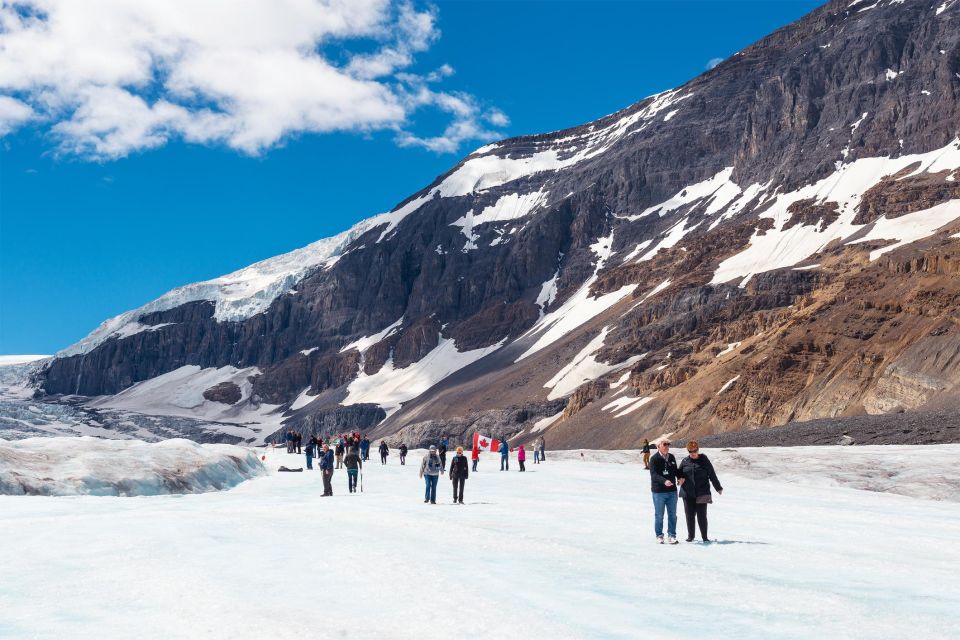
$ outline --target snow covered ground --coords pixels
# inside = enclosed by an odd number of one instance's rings
[[[148,496],[207,492],[231,488],[248,479],[264,473],[264,468],[253,449],[223,444],[200,444],[184,439],[173,439],[151,444],[137,440],[114,440],[89,437],[76,438],[53,437],[49,438],[31,438],[10,442],[0,439],[0,495],[29,495],[52,496],[86,495],[107,496]]]
[[[267,455],[271,473],[220,493],[132,498],[3,496],[0,504],[0,638],[430,638],[467,632],[471,637],[586,638],[951,638],[960,601],[960,508],[957,503],[854,489],[822,470],[848,459],[864,473],[870,453],[858,447],[738,450],[748,465],[729,451],[710,451],[726,490],[710,508],[712,544],[654,545],[648,475],[633,461],[637,453],[549,452],[546,465],[529,464],[527,474],[497,472],[494,456],[486,455],[466,485],[466,506],[450,505],[450,482],[441,480],[438,506],[424,505],[414,452],[402,468],[394,450],[387,466],[367,464],[363,494],[347,495],[344,471],[335,472],[335,497],[323,499],[319,473],[274,473],[279,464],[300,466],[302,458],[275,449]],[[885,448],[878,476],[910,468],[931,476],[954,476],[960,445]]]

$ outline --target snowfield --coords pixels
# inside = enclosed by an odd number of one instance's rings
[[[111,440],[88,437],[77,438],[53,437],[49,438],[32,438],[11,442],[0,439],[0,495],[74,496],[79,495],[110,496],[155,496],[165,494],[198,493],[228,489],[265,471],[255,452],[248,448],[219,444],[202,445],[183,439],[174,439],[152,444],[136,440]]]
[[[811,447],[709,452],[726,490],[710,508],[711,544],[654,545],[648,474],[635,462],[637,452],[549,452],[546,465],[528,464],[528,473],[500,473],[494,456],[485,454],[466,485],[466,506],[452,506],[450,483],[442,478],[436,506],[423,504],[416,451],[401,468],[394,450],[385,468],[373,461],[364,468],[364,494],[347,495],[345,472],[336,471],[333,499],[324,501],[319,472],[275,473],[278,465],[301,466],[302,458],[279,449],[268,452],[269,473],[224,492],[139,498],[1,496],[0,510],[0,638],[432,638],[469,629],[470,637],[587,638],[952,638],[960,597],[960,504],[856,489],[830,474],[850,459],[858,477],[870,473],[868,458],[877,454],[882,463],[872,474],[894,480],[908,469],[920,476],[948,478],[957,499],[955,470],[960,444],[923,447]]]

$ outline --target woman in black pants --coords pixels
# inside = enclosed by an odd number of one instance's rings
[[[689,441],[686,446],[689,455],[681,461],[679,466],[680,484],[680,495],[683,499],[688,534],[687,542],[692,542],[695,536],[694,521],[698,524],[703,542],[709,542],[708,534],[707,505],[712,503],[711,483],[718,493],[722,495],[722,488],[712,465],[707,457],[699,452],[699,444],[695,441]]]

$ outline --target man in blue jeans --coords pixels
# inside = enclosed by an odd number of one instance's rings
[[[501,456],[501,471],[509,470],[509,446],[505,440],[500,442],[498,450]]]
[[[428,454],[424,456],[420,469],[420,477],[425,479],[425,496],[424,503],[436,504],[436,495],[438,480],[442,468],[442,464],[435,445],[430,445]]]
[[[667,513],[668,527],[668,544],[677,544],[676,531],[677,513],[677,486],[679,473],[676,459],[669,451],[671,442],[664,438],[657,446],[657,453],[651,457],[649,465],[651,477],[651,488],[655,512],[654,519],[654,525],[658,544],[664,544],[663,525],[664,509]]]

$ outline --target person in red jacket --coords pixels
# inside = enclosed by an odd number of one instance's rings
[[[519,465],[519,471],[524,473],[525,469],[525,464],[526,454],[524,446],[520,444],[517,454],[517,458]]]
[[[478,448],[474,447],[471,454],[472,464],[472,471],[477,473],[477,467],[479,459],[479,455],[480,453]]]

